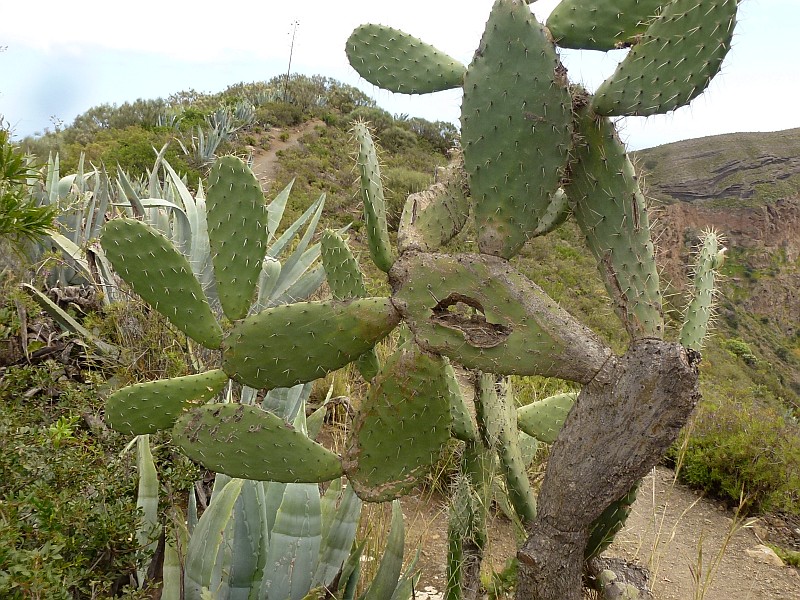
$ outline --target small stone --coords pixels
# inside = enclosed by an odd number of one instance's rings
[[[781,558],[769,547],[764,545],[758,545],[753,548],[746,550],[747,555],[762,563],[769,564],[776,566],[783,567],[785,565]]]

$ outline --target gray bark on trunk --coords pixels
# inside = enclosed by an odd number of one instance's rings
[[[621,497],[654,466],[677,436],[699,399],[697,365],[700,355],[677,344],[655,339],[636,340],[622,358],[611,357],[593,380],[582,391],[551,451],[547,470],[540,493],[537,518],[530,526],[528,539],[518,554],[520,565],[516,594],[517,600],[580,600],[585,547],[591,524],[610,503]]]

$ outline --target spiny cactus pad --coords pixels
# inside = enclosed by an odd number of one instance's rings
[[[575,320],[547,296],[541,289],[511,267],[506,260],[486,255],[409,253],[401,256],[389,275],[396,294],[393,300],[421,346],[432,352],[441,354],[466,367],[500,374],[541,375],[560,377],[585,383],[591,380],[610,353],[594,334]]]
[[[568,199],[563,189],[559,188],[552,196],[542,217],[540,218],[537,226],[532,233],[530,237],[536,237],[544,235],[553,231],[566,221],[571,213]]]
[[[361,270],[346,242],[339,233],[327,229],[322,235],[320,242],[322,263],[331,292],[335,300],[343,300],[367,297],[367,292]],[[380,368],[379,360],[373,347],[355,361],[356,366],[366,381],[370,380],[376,375]]]
[[[114,429],[123,433],[139,435],[147,434],[172,427],[178,417],[190,407],[208,401],[221,391],[229,377],[222,370],[213,370],[207,372],[188,376],[137,384],[120,389],[109,396],[105,406],[106,419]]]
[[[477,431],[474,419],[470,414],[468,407],[463,395],[455,370],[450,362],[446,360],[445,373],[449,394],[449,398],[451,418],[451,432],[454,437],[463,441],[472,441],[477,439]]]
[[[100,241],[104,252],[118,274],[132,287],[134,291],[188,336],[208,348],[218,348],[222,340],[223,332],[215,318],[200,284],[193,274],[188,261],[164,236],[141,222],[125,217],[110,220],[103,228]]]
[[[396,498],[417,484],[437,461],[450,434],[450,413],[449,396],[443,360],[425,353],[412,344],[404,344],[391,356],[373,383],[356,419],[343,463],[347,475],[357,493],[363,500],[381,502]]]
[[[527,475],[526,466],[520,446],[515,412],[508,382],[496,382],[496,376],[491,374],[480,374],[476,391],[476,407],[478,426],[485,445],[497,451],[500,468],[505,477],[509,498],[517,514],[524,521],[532,522],[536,516],[536,498]]]
[[[567,86],[566,72],[561,65],[552,43],[524,0],[496,0],[479,47],[465,77],[461,120],[465,170],[468,172],[480,252],[509,258],[515,255],[526,241],[544,214],[566,166],[571,138],[571,101]]]
[[[255,480],[286,482],[319,482],[332,480],[340,476],[342,471],[338,456],[324,448],[278,417],[255,406],[238,404],[213,404],[198,407],[183,415],[177,422],[173,430],[174,438],[189,457],[211,470],[234,477]]]
[[[618,500],[611,503],[598,518],[594,521],[584,555],[587,561],[603,552],[611,543],[615,536],[624,525],[630,513],[637,496],[638,488],[638,483],[624,496]]]
[[[521,407],[517,411],[517,422],[520,429],[527,434],[545,443],[554,443],[577,397],[577,393],[570,392],[552,396]]]
[[[701,244],[695,265],[691,300],[685,311],[684,322],[680,334],[680,341],[685,347],[700,351],[714,312],[715,298],[716,293],[715,280],[724,259],[725,248],[720,248],[720,236],[713,231],[706,231],[701,238]]]
[[[447,167],[438,170],[438,181],[426,190],[409,195],[404,206],[398,231],[398,246],[401,252],[410,250],[433,251],[444,245],[460,232],[466,223],[470,209],[470,197],[468,191],[466,174],[463,169],[463,161],[457,159]]]
[[[355,124],[353,131],[359,146],[357,162],[359,170],[365,224],[371,257],[376,266],[384,272],[388,272],[395,259],[394,252],[389,242],[384,193],[381,179],[380,168],[374,143],[368,127],[365,123],[360,122]]]
[[[596,113],[609,116],[626,115],[646,116],[665,113],[687,104],[706,89],[711,80],[719,71],[723,60],[730,48],[739,0],[674,0],[665,6],[659,18],[653,21],[616,70],[596,91],[592,106]]]
[[[396,29],[375,24],[367,24],[357,27],[346,42],[346,53],[351,66],[365,79],[376,86],[396,93],[421,94],[461,87],[465,68],[461,63],[430,45],[410,35]]]
[[[209,187],[207,193],[207,215],[209,240],[220,302],[225,313],[232,320],[244,318],[250,308],[266,251],[267,233],[267,211],[264,197],[259,182],[246,164],[233,155],[216,159],[209,175]]]
[[[619,317],[632,337],[663,337],[662,301],[659,280],[645,199],[640,190],[634,169],[611,121],[603,117],[596,117],[585,106],[577,113],[578,127],[583,142],[576,144],[571,180],[564,187],[572,205],[574,217],[586,237],[589,248],[597,260],[599,269]]]
[[[557,44],[565,48],[599,50],[608,50],[629,46],[637,41],[637,37],[644,33],[651,21],[660,13],[662,6],[669,4],[670,0],[562,0],[549,15],[546,24]]]
[[[274,307],[240,321],[232,328],[223,345],[223,370],[233,379],[255,388],[289,387],[316,379],[351,362],[370,349],[398,324],[399,316],[388,298],[368,298],[348,301],[306,302]]]

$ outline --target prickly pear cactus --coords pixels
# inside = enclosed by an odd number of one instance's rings
[[[718,250],[709,239],[696,269],[696,291],[688,306],[680,344],[664,341],[668,335],[646,201],[633,166],[609,116],[662,114],[686,104],[708,87],[728,49],[736,16],[737,0],[563,0],[543,27],[525,0],[495,0],[473,61],[465,67],[411,35],[374,23],[357,28],[345,45],[350,64],[369,82],[394,92],[419,93],[463,86],[461,155],[436,186],[408,198],[401,221],[396,251],[386,247],[388,232],[380,220],[382,193],[362,174],[378,172],[365,151],[365,131],[359,134],[366,232],[375,264],[388,273],[393,304],[420,350],[474,371],[478,426],[473,426],[457,384],[449,386],[453,436],[496,456],[514,508],[532,533],[520,553],[521,575],[518,597],[578,599],[582,558],[600,552],[623,523],[638,481],[672,441],[697,400],[697,351],[710,315]],[[531,238],[548,233],[572,218],[583,232],[615,310],[631,338],[630,350],[618,357],[602,341],[554,303],[509,262]],[[450,599],[474,593],[475,561],[480,562],[481,544],[467,543],[484,519],[469,506],[489,472],[484,460],[481,468],[459,476],[451,524]],[[632,48],[615,73],[593,94],[569,82],[555,45],[584,49]],[[499,375],[551,375],[583,385],[581,393],[562,394],[510,413]],[[554,446],[538,502],[520,469],[517,428]],[[465,226],[469,214],[474,224],[479,254],[448,254],[444,245]],[[380,464],[373,446],[369,463]],[[390,402],[399,408],[405,404],[400,396]],[[384,461],[394,461],[387,447]]]

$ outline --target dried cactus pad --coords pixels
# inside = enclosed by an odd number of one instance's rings
[[[330,481],[340,476],[342,471],[338,456],[318,444],[277,416],[252,405],[230,404],[212,404],[198,407],[183,415],[177,422],[173,430],[174,438],[189,457],[211,470],[238,478],[289,483]]]
[[[396,498],[417,484],[438,460],[443,447],[450,435],[450,403],[444,362],[441,358],[424,353],[413,344],[404,344],[388,361],[373,383],[356,420],[347,452],[343,460],[346,473],[356,492],[363,500],[381,502]]]
[[[107,421],[114,429],[123,433],[139,435],[147,434],[172,427],[177,418],[190,407],[207,401],[220,392],[228,380],[228,376],[221,370],[213,370],[204,373],[137,384],[123,388],[110,395],[106,402],[105,412]]]
[[[134,291],[188,336],[208,348],[218,348],[222,340],[222,330],[215,318],[200,284],[193,274],[188,261],[165,237],[140,221],[126,218],[110,220],[103,228],[100,241],[105,253],[117,273],[132,287]]]
[[[365,24],[355,29],[346,43],[346,54],[351,65],[364,79],[377,86],[396,93],[419,94],[434,92],[461,87],[465,68],[461,63],[430,45],[408,34],[393,28],[375,24]]]
[[[289,387],[325,376],[328,372],[341,368],[369,350],[398,324],[399,316],[388,298],[367,298],[345,301],[305,302],[274,307],[240,321],[232,328],[223,345],[223,369],[232,379],[255,388],[268,388]]]

